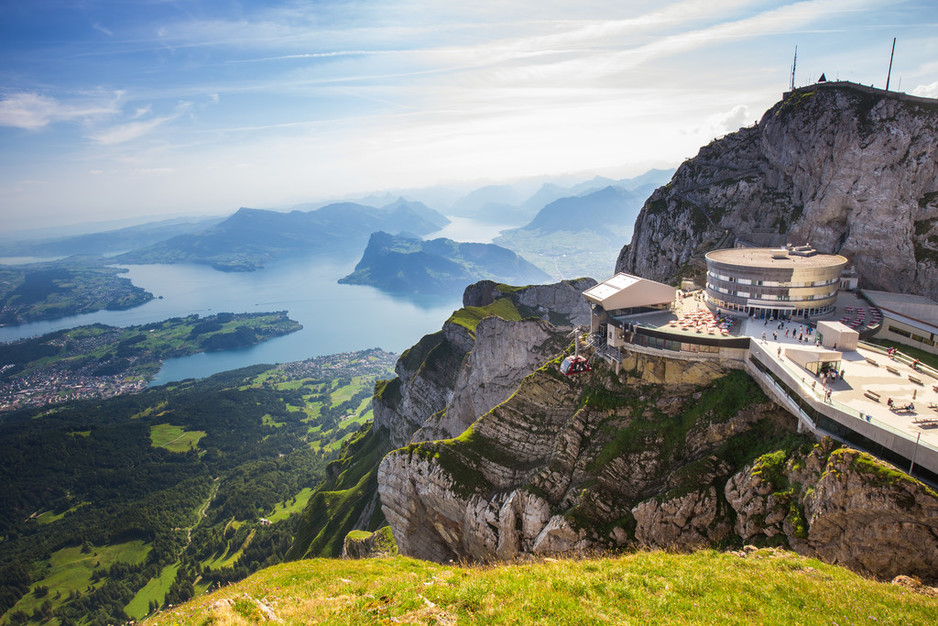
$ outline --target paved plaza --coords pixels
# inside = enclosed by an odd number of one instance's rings
[[[633,317],[635,325],[661,330],[676,336],[719,338],[737,338],[746,336],[763,347],[766,355],[780,364],[797,380],[802,381],[799,393],[823,402],[828,388],[832,391],[829,402],[846,413],[904,435],[914,441],[920,437],[920,443],[938,450],[938,380],[929,375],[925,367],[912,368],[910,359],[901,355],[893,358],[880,351],[863,347],[842,352],[841,369],[845,376],[834,379],[826,388],[819,378],[787,356],[786,349],[795,348],[802,351],[830,352],[830,348],[816,348],[816,334],[806,335],[804,323],[786,322],[779,329],[779,322],[753,318],[745,319],[723,316],[727,333],[723,334],[719,319],[694,293],[678,300],[673,311]],[[839,320],[847,310],[870,305],[850,293],[842,293],[835,312],[825,319]],[[915,409],[905,410],[898,409],[911,404]],[[804,340],[799,342],[799,327]],[[892,399],[893,409],[887,404]]]

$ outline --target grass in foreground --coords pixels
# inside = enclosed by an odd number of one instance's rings
[[[938,599],[899,586],[867,580],[847,570],[783,551],[761,550],[746,557],[706,550],[689,555],[649,552],[592,560],[547,560],[535,563],[487,567],[446,566],[401,557],[352,561],[314,559],[283,564],[262,571],[241,582],[153,617],[152,624],[243,624],[274,619],[289,623],[367,623],[392,621],[406,623],[591,623],[750,624],[883,623],[932,624],[938,612]]]

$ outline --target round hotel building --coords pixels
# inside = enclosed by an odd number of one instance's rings
[[[760,317],[805,318],[822,317],[833,312],[840,284],[841,272],[849,262],[844,256],[818,253],[808,246],[788,247],[779,249],[767,248],[734,248],[715,250],[706,254],[707,273],[706,282],[706,298],[709,305],[731,314]]]

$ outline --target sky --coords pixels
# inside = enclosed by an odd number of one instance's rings
[[[885,87],[892,39],[897,38],[890,89],[938,98],[938,5],[932,0],[807,0],[792,2],[749,0],[602,1],[584,0],[447,0],[262,2],[227,0],[2,0],[0,16],[0,231],[139,217],[227,214],[241,206],[276,208],[373,192],[471,181],[474,185],[524,177],[591,172],[618,177],[637,175],[651,167],[676,166],[710,140],[755,122],[789,87],[793,54],[797,45],[796,85],[812,84],[820,76]]]

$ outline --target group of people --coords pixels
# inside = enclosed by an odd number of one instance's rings
[[[905,405],[896,405],[890,396],[887,400],[887,405],[890,409],[894,410],[903,411],[914,411],[914,404],[911,402]]]
[[[809,342],[813,334],[814,330],[810,325],[799,325],[797,330],[786,328],[785,321],[779,321],[776,329],[772,332],[773,340],[778,342],[779,332],[784,329],[784,335],[786,338],[790,337],[793,339],[797,338],[797,342]],[[766,332],[763,332],[762,337],[764,343],[767,339]],[[767,325],[769,321],[767,317],[764,325]]]

